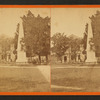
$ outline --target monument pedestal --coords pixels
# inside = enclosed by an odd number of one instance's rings
[[[93,51],[87,51],[87,56],[86,63],[97,63],[97,60],[95,56],[95,52]]]
[[[19,51],[17,55],[18,56],[16,62],[19,63],[27,63],[26,52],[20,51]]]

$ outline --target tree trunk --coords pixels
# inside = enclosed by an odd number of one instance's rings
[[[39,64],[41,64],[41,56],[39,54]]]
[[[60,58],[61,62],[62,64],[62,58]]]
[[[46,55],[46,64],[48,64],[48,55]]]
[[[30,58],[31,64],[33,62],[32,57],[31,55]]]

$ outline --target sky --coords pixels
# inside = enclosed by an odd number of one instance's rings
[[[75,36],[83,37],[83,33],[85,32],[85,26],[88,21],[89,21],[89,17],[90,17],[95,14],[98,9],[100,12],[100,8],[52,8],[51,11],[51,36],[58,32],[63,33],[64,33],[68,36],[72,34],[77,35]]]
[[[14,37],[14,33],[16,32],[17,24],[18,24],[20,20],[20,16],[21,18],[22,16],[27,14],[28,10],[30,10],[36,17],[39,13],[41,17],[45,17],[49,16],[50,18],[50,8],[0,8],[0,34],[5,34],[11,37]]]
[[[83,37],[83,34],[85,30],[85,26],[89,19],[89,16],[91,16],[95,14],[98,9],[100,12],[100,8],[51,8],[51,11],[50,8],[0,8],[0,34],[5,34],[11,37],[13,37],[15,32],[16,32],[17,23],[19,23],[20,19],[20,17],[27,14],[28,10],[30,10],[36,17],[39,13],[40,15],[40,16],[44,17],[48,16],[51,17],[51,36],[52,36],[56,33],[58,32],[63,33],[65,33],[67,36],[73,34],[80,37]]]

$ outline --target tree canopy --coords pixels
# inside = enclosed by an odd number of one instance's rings
[[[93,15],[90,17],[92,26],[93,36],[93,40],[95,47],[96,52],[96,56],[100,56],[100,11],[97,11],[95,15]]]
[[[26,49],[27,57],[30,57],[36,55],[36,54],[40,56],[48,56],[48,55],[50,52],[50,18],[48,16],[44,18],[39,15],[36,17],[35,18],[34,14],[31,14],[33,13],[29,10],[27,15],[22,15],[24,16],[20,18],[23,20],[23,25],[24,33],[25,37],[24,38]],[[18,23],[17,28],[15,35],[15,43],[18,39],[18,33],[19,25]],[[17,47],[17,45],[14,46]]]
[[[51,39],[53,46],[53,51],[58,55],[56,56],[61,57],[63,54],[64,56],[64,54],[68,48],[70,46],[68,44],[69,40],[64,33],[60,34],[62,33],[57,33],[53,35]]]
[[[13,38],[10,37],[4,34],[1,34],[0,37],[0,52],[3,56],[3,59],[6,59],[7,50],[8,51],[12,50],[11,49],[11,45],[13,42]]]
[[[52,51],[55,52],[58,57],[62,57],[65,53],[67,49],[71,47],[71,51],[72,53],[70,54],[75,55],[78,50],[79,50],[81,42],[82,42],[82,39],[74,37],[74,35],[72,35],[69,37],[68,37],[63,33],[57,33],[53,35],[51,39],[53,47],[52,46]]]

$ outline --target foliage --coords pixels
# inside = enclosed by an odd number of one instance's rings
[[[63,34],[59,33],[57,33],[53,35],[52,38],[51,38],[54,50],[54,52],[58,55],[56,56],[61,57],[63,55],[64,55],[65,51],[66,53],[66,48],[67,50],[69,46],[68,45],[69,40],[66,35],[65,36],[63,32]]]
[[[91,16],[90,18],[92,23],[91,22],[92,26],[93,34],[93,39],[95,47],[96,52],[96,56],[100,56],[100,11],[97,11],[96,14]]]
[[[42,18],[39,14],[37,17],[33,16],[35,15],[30,12],[32,11],[28,11],[28,14],[23,16],[23,17],[20,18],[23,20],[23,21],[24,37],[25,35],[24,40],[26,48],[26,51],[27,57],[31,57],[36,55],[36,54],[38,55],[40,60],[41,60],[41,57],[39,56],[46,56],[46,60],[48,60],[48,55],[50,52],[50,18],[48,16],[44,18]],[[19,32],[19,25],[18,23],[15,35],[14,42],[15,49],[17,49],[18,36]]]
[[[36,18],[32,12],[30,11],[28,11],[28,14],[23,16],[23,17],[20,18],[23,20],[24,35],[25,35],[24,39],[26,47],[26,52],[28,57],[34,56],[36,54],[40,56],[47,56],[50,52],[50,24],[49,26],[50,22],[50,18],[48,17],[42,18],[39,14]],[[18,33],[19,28],[19,24],[18,23],[17,28],[15,35],[15,41],[14,39],[15,44],[15,48],[17,48],[18,35],[19,31]]]
[[[16,49],[17,49],[18,38],[19,28],[19,22],[17,25],[16,33],[15,31],[15,36],[13,40],[15,50]]]
[[[72,54],[71,52],[72,56],[75,56],[76,53],[79,49],[81,42],[82,39],[78,38],[74,38],[74,36],[68,37],[63,33],[57,33],[53,35],[52,38],[51,37],[53,47],[52,48],[53,52],[55,52],[58,57],[62,57],[65,53],[68,48],[71,47],[71,50]]]
[[[11,48],[11,44],[13,43],[13,38],[9,37],[6,35],[2,34],[1,36],[0,34],[0,54],[1,52],[3,56],[6,60],[6,56],[8,50],[9,52]]]
[[[88,28],[88,22],[85,27],[84,38],[83,36],[82,42],[84,49],[85,50],[86,50],[87,44],[87,40]]]
[[[80,44],[82,43],[82,39],[81,38],[72,36],[72,37],[69,38],[69,46],[71,47],[71,51],[73,54],[77,54],[75,53],[80,50]]]

